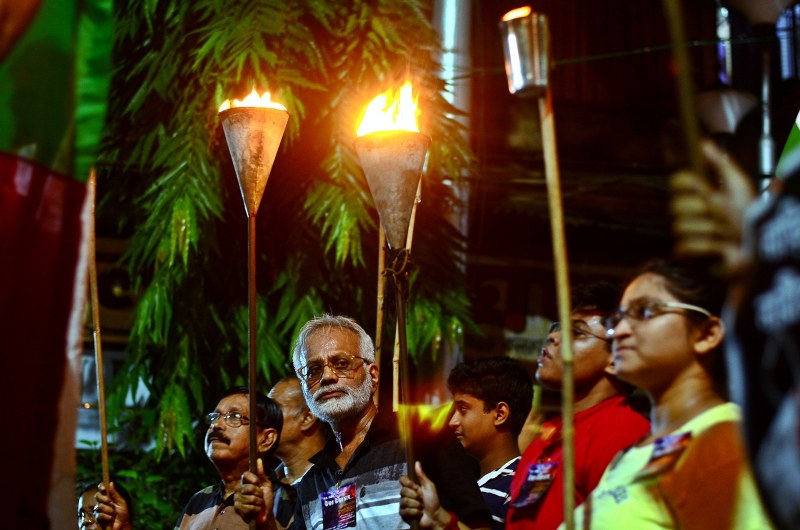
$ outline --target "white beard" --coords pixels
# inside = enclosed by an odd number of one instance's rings
[[[371,381],[369,377],[365,377],[363,383],[359,386],[354,388],[347,385],[337,384],[322,386],[313,393],[303,384],[303,394],[310,409],[314,415],[326,422],[335,424],[362,411],[368,404],[372,398],[372,392]],[[346,395],[317,402],[317,396],[330,391],[341,391]]]

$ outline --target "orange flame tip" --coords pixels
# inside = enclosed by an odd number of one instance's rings
[[[247,107],[263,107],[286,111],[286,107],[278,103],[271,100],[270,92],[266,92],[260,97],[254,88],[251,93],[246,96],[243,100],[234,99],[233,101],[226,99],[221,105],[218,112],[221,112],[230,108]]]
[[[505,14],[502,18],[503,22],[509,21],[518,18],[522,18],[530,15],[531,11],[531,6],[524,6],[522,7],[513,9]]]

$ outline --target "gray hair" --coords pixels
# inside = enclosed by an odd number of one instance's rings
[[[320,330],[329,331],[333,328],[338,328],[352,332],[358,336],[359,342],[359,349],[358,356],[363,358],[373,364],[375,360],[375,350],[372,339],[360,325],[353,319],[349,317],[338,315],[323,314],[308,321],[301,329],[295,341],[292,353],[292,360],[295,371],[302,367],[301,360],[307,353],[307,343],[312,334]]]

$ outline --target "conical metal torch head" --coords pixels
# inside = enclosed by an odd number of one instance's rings
[[[234,107],[221,112],[220,116],[248,217],[256,215],[288,120],[288,111],[265,107]]]
[[[364,172],[390,248],[395,249],[405,248],[413,207],[430,138],[418,132],[402,131],[381,131],[368,134],[357,138],[354,145]]]

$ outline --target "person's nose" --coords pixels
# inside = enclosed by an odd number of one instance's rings
[[[633,332],[628,318],[621,318],[614,327],[606,331],[607,337],[613,341],[618,340],[620,337],[629,335]]]
[[[460,425],[459,412],[454,412],[448,422],[448,426],[452,429],[456,428]]]
[[[561,337],[560,333],[550,333],[547,338],[543,347],[543,350],[545,350],[552,355],[554,349],[560,348]]]
[[[324,362],[322,369],[322,374],[320,382],[323,383],[327,381],[330,382],[334,382],[338,381],[339,376],[338,375],[333,368],[328,362]]]

